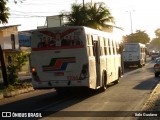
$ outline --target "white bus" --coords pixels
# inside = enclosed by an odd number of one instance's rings
[[[146,46],[144,44],[138,43],[125,43],[124,46],[123,56],[124,66],[126,67],[132,65],[138,65],[140,67],[144,66],[146,62]]]
[[[119,42],[113,39],[112,40],[112,35],[108,34],[108,33],[81,26],[67,26],[63,27],[57,27],[51,28],[41,29],[34,31],[32,35],[31,46],[32,49],[31,54],[31,60],[32,82],[34,89],[49,88],[54,88],[58,90],[67,89],[65,88],[85,87],[93,89],[106,88],[107,84],[112,83],[110,82],[118,83],[122,75],[121,57],[119,49]]]

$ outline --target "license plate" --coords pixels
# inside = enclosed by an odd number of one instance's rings
[[[64,76],[64,72],[55,72],[54,75],[57,76]]]

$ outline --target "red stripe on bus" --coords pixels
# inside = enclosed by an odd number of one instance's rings
[[[56,50],[65,49],[69,49],[80,48],[84,48],[84,45],[78,45],[76,46],[64,46],[56,47],[52,47],[38,48],[32,48],[32,51],[36,51],[49,50]]]

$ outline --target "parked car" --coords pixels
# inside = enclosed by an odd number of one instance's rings
[[[155,52],[151,54],[151,60],[153,60],[158,57],[159,57],[159,52]]]
[[[160,57],[156,57],[158,58],[155,58],[155,64],[159,59],[160,61]]]
[[[158,77],[160,73],[160,59],[157,59],[155,64],[154,67],[154,71],[155,77]]]

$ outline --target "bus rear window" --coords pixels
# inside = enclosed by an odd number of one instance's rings
[[[124,50],[125,51],[129,51],[127,52],[132,51],[137,51],[138,49],[138,45],[125,45]]]

